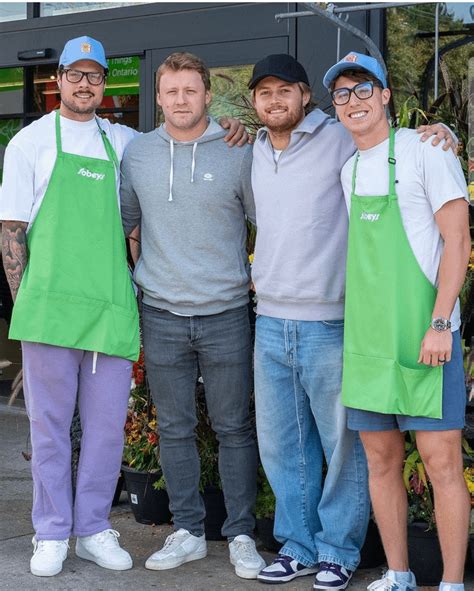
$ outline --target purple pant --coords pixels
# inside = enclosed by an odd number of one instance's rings
[[[131,362],[121,358],[98,354],[96,373],[92,373],[93,352],[27,342],[22,342],[25,401],[30,422],[32,453],[32,472],[34,487],[32,518],[37,540],[59,540],[68,538],[72,534],[78,536],[92,535],[110,527],[109,512],[120,468],[124,438],[123,431],[131,382]],[[76,402],[78,398],[82,430],[81,450],[77,478],[75,502],[72,497],[70,428]]]

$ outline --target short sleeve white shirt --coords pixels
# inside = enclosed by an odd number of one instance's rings
[[[460,198],[468,200],[466,183],[459,161],[451,150],[445,151],[439,147],[433,147],[430,142],[421,142],[419,134],[414,130],[402,128],[396,133],[395,140],[396,175],[396,189],[403,225],[412,251],[422,270],[433,285],[438,285],[438,272],[444,243],[439,231],[434,215],[445,203]],[[388,154],[388,139],[368,150],[359,150],[359,160],[357,169],[356,194],[360,196],[374,196],[387,194],[389,181]],[[347,161],[342,170],[341,177],[347,207],[349,212],[352,186],[352,175],[355,155]],[[452,331],[458,330],[460,324],[460,308],[457,300],[451,319]]]
[[[12,138],[5,151],[3,182],[0,192],[0,220],[19,221],[28,222],[30,227],[40,207],[48,186],[57,155],[54,111],[27,126]],[[105,131],[120,163],[126,145],[139,133],[128,127],[117,124],[112,124],[106,119],[97,118],[84,122],[80,122],[60,117],[62,151],[69,153],[103,159],[108,159],[98,125]],[[119,176],[117,172],[117,198],[119,203]]]

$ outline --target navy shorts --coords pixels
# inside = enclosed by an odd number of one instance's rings
[[[358,431],[385,431],[397,429],[404,431],[412,430],[429,431],[455,430],[464,428],[465,422],[466,394],[460,331],[453,332],[452,360],[444,365],[443,370],[442,419],[378,413],[350,408],[347,407],[348,429]]]

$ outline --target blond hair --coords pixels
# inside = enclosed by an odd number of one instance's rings
[[[164,62],[159,67],[156,73],[156,92],[159,93],[160,79],[166,70],[170,70],[176,72],[183,70],[192,70],[197,71],[200,75],[206,91],[210,91],[211,86],[209,69],[202,59],[188,52],[175,52],[166,58]]]

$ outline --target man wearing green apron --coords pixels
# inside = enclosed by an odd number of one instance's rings
[[[329,90],[340,121],[351,133],[359,151],[344,165],[341,175],[347,206],[350,211],[347,269],[344,346],[343,402],[348,408],[348,427],[360,433],[369,464],[369,483],[373,508],[384,546],[389,568],[384,578],[371,584],[370,590],[392,589],[407,591],[416,589],[415,577],[409,570],[406,539],[407,501],[402,478],[404,455],[404,430],[415,430],[418,448],[434,488],[437,524],[445,569],[439,591],[462,591],[470,506],[462,471],[461,430],[464,426],[465,390],[459,330],[460,318],[458,295],[463,283],[471,249],[466,186],[460,164],[451,152],[427,149],[414,130],[390,128],[385,111],[390,95],[383,69],[374,58],[352,52],[326,72],[324,83]]]
[[[68,41],[60,58],[57,82],[61,96],[60,108],[28,126],[15,136],[7,148],[0,213],[3,224],[3,260],[15,303],[9,337],[22,341],[25,400],[30,421],[32,449],[34,552],[30,565],[32,575],[51,576],[60,572],[67,553],[69,536],[77,536],[76,554],[105,568],[123,571],[132,567],[132,557],[118,544],[119,533],[110,528],[109,513],[120,466],[123,444],[123,432],[130,386],[132,360],[137,360],[139,349],[138,315],[135,296],[127,266],[125,245],[118,202],[119,161],[126,144],[137,132],[95,117],[95,109],[101,104],[107,72],[107,63],[102,45],[87,36]],[[77,397],[83,433],[75,496],[71,486],[71,459],[70,428]]]

